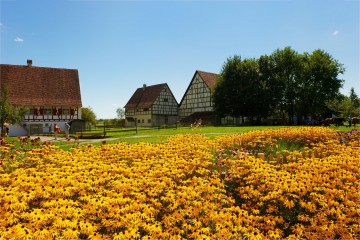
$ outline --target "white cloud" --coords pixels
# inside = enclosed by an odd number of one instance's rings
[[[14,40],[16,42],[22,42],[25,40],[17,36]]]
[[[112,106],[114,107],[118,107],[119,105],[120,104],[113,103]]]
[[[340,31],[336,30],[331,34],[334,36],[338,35],[340,33],[338,32]]]

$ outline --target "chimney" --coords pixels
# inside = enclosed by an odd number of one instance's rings
[[[146,88],[146,84],[143,84],[143,90],[144,92]]]
[[[32,60],[28,59],[27,62],[27,66],[30,67],[32,66]]]

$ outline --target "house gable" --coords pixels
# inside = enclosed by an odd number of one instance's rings
[[[144,85],[142,88],[138,88],[131,97],[127,103],[124,107],[125,109],[138,108],[151,107],[151,106],[160,94],[161,90],[168,84],[158,84],[156,85],[148,86]]]
[[[144,85],[142,88],[138,88],[124,107],[125,109],[125,113],[126,125],[129,126],[136,123],[140,126],[157,126],[170,123],[177,121],[178,108],[178,104],[175,98],[167,84],[166,84],[161,84],[149,86]],[[171,121],[168,120],[171,115]]]
[[[179,115],[180,119],[189,116],[194,113],[199,112],[209,112],[213,111],[213,103],[211,97],[212,91],[215,86],[218,75],[217,74],[209,73],[197,70],[194,75],[180,103],[179,111]]]
[[[173,115],[173,116],[178,114],[178,104],[174,96],[168,86],[166,85],[162,90],[159,95],[154,102],[152,106],[152,114],[169,115]]]

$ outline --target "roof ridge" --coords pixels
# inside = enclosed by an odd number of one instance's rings
[[[210,74],[219,75],[218,73],[208,72],[209,71],[196,70],[197,72]]]
[[[53,67],[37,66],[32,66],[34,65],[30,66],[26,65],[8,64],[0,64],[0,66],[4,66],[17,67],[32,68],[38,68],[49,69],[64,70],[77,70],[78,72],[78,69],[76,68],[61,68]]]

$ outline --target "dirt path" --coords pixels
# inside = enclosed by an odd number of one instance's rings
[[[64,142],[73,143],[76,141],[80,142],[81,143],[92,143],[96,142],[109,141],[119,139],[117,138],[108,138],[90,139],[80,139],[76,140],[72,138],[68,141],[66,138],[62,137],[58,137],[56,141],[55,138],[51,136],[31,136],[30,139],[34,139],[40,137],[40,141],[43,142]]]

